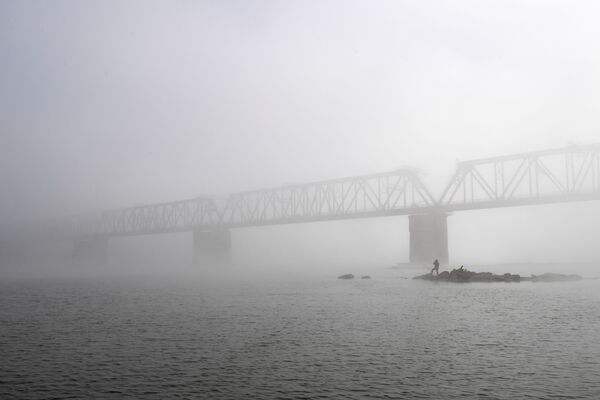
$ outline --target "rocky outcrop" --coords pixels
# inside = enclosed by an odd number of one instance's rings
[[[450,272],[448,271],[442,271],[437,277],[437,279],[445,280],[449,280],[450,276]],[[432,274],[431,276],[433,276]]]
[[[507,273],[502,275],[498,275],[487,272],[477,272],[469,271],[466,269],[453,269],[451,272],[444,271],[437,275],[427,274],[415,277],[414,279],[420,279],[434,281],[463,282],[519,282],[521,279],[520,275]]]
[[[520,275],[507,273],[500,275],[494,274],[490,272],[475,272],[464,269],[454,269],[451,271],[444,271],[437,275],[427,274],[415,277],[412,279],[419,279],[431,281],[464,282],[518,282],[522,281],[541,282],[553,282],[576,281],[583,279],[581,276],[572,274],[568,275],[553,273],[547,273],[540,275],[533,275],[530,277],[521,277]]]
[[[354,279],[354,275],[352,274],[346,274],[339,276],[338,279]]]

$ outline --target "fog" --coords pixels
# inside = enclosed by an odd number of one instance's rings
[[[600,27],[600,2],[589,0],[361,0],[283,1],[261,0],[129,0],[0,0],[0,398],[155,399],[499,399],[600,399]]]
[[[210,195],[222,198],[239,191],[387,171],[408,166],[415,169],[437,199],[460,161],[600,141],[600,47],[599,4],[592,1],[509,1],[247,2],[243,1],[211,2],[4,2],[0,6],[0,222],[3,226],[82,213]],[[599,262],[600,208],[597,202],[587,202],[455,212],[448,219],[451,264]],[[236,229],[232,234],[234,264],[261,267],[330,270],[332,274],[355,265],[363,269],[382,268],[408,259],[408,222],[406,216]],[[190,234],[179,234],[111,239],[109,260],[118,269],[139,268],[168,271],[191,267]]]

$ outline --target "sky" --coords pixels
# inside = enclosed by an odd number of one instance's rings
[[[220,196],[243,190],[385,171],[407,166],[418,169],[434,194],[440,195],[457,161],[600,141],[600,3],[592,1],[284,1],[126,1],[2,1],[0,9],[0,223],[21,219],[55,216],[193,197],[204,194]],[[586,213],[573,207],[558,212],[562,221],[580,218],[585,223],[598,207],[585,205]],[[459,218],[452,228],[468,239],[479,214]],[[524,213],[533,229],[558,211],[543,209]],[[506,218],[500,211],[487,219],[490,227]],[[585,231],[588,238],[599,233],[593,222]],[[585,238],[574,247],[573,252],[589,247]],[[514,228],[507,225],[500,229],[509,238]],[[576,224],[563,232],[577,232],[581,226]],[[517,209],[510,218],[523,218]]]

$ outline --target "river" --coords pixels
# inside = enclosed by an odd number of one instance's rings
[[[387,271],[370,279],[340,280],[328,275],[287,279],[213,280],[204,275],[170,278],[159,276],[20,278],[3,279],[0,284],[0,399],[93,398],[195,398],[218,399],[256,398],[437,399],[472,398],[506,399],[533,398],[599,399],[600,391],[600,280],[560,283],[485,283],[467,284],[435,283],[405,279],[399,271]]]

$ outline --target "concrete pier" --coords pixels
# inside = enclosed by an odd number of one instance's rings
[[[79,265],[105,266],[108,262],[108,238],[102,237],[89,237],[79,239],[74,242],[72,256],[74,262]]]
[[[231,232],[228,230],[215,230],[213,231],[199,231],[193,232],[193,264],[199,266],[219,266],[231,264]]]
[[[430,213],[432,214],[409,215],[410,247],[410,262],[431,264],[436,257],[442,265],[448,265],[448,242],[447,219],[447,214],[441,213]]]

